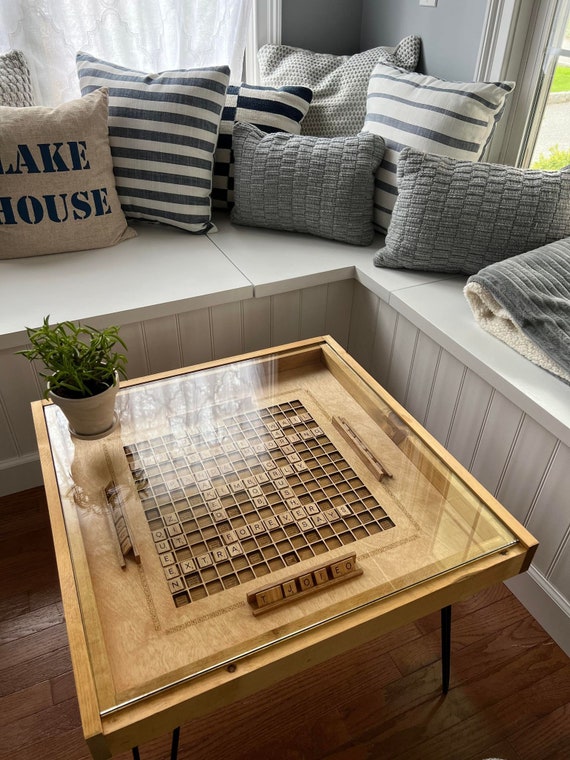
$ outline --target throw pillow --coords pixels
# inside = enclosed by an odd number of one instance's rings
[[[125,214],[129,217],[161,222],[196,233],[204,233],[211,229],[211,196],[214,155],[229,76],[229,68],[225,66],[148,74],[131,70],[96,58],[86,53],[78,53],[77,66],[81,90],[83,95],[103,86],[109,88],[109,134],[118,194]]]
[[[313,100],[301,128],[301,134],[332,137],[359,133],[362,128],[366,113],[366,94],[371,73],[375,65],[381,60],[398,61],[401,67],[413,69],[417,65],[420,49],[420,37],[410,36],[401,41],[395,50],[378,47],[350,56],[340,56],[318,53],[284,45],[263,45],[257,53],[262,83],[269,86],[300,85],[309,87],[314,93]]]
[[[278,89],[241,84],[240,86],[230,85],[227,90],[226,101],[222,114],[219,134],[215,155],[212,200],[214,207],[227,209],[233,207],[234,171],[232,149],[232,139],[234,123],[238,121],[242,122],[253,123],[266,133],[283,131],[299,135],[301,122],[308,110],[312,97],[312,91],[308,88],[296,86],[285,86]]]
[[[235,203],[231,218],[233,223],[307,233],[358,245],[367,245],[373,241],[372,207],[374,172],[382,157],[384,146],[380,137],[364,133],[347,137],[325,138],[277,133],[266,135],[256,127],[248,124],[236,123],[234,130],[235,176]]]
[[[13,50],[7,53],[0,55],[0,106],[23,107],[34,105],[30,72],[24,55],[21,51]]]
[[[374,263],[379,266],[468,274],[476,273],[484,266],[530,250],[570,235],[570,170],[550,171],[524,169],[481,162],[461,161],[405,148],[401,152],[398,167],[398,182],[399,192],[386,240],[386,246],[375,254]]]
[[[486,82],[466,83],[446,81],[435,77],[401,70],[379,63],[373,71],[368,88],[368,102],[364,130],[379,134],[384,138],[386,146],[385,155],[377,173],[375,187],[375,224],[380,231],[386,232],[397,193],[396,170],[399,153],[406,145],[426,152],[475,161],[480,159],[504,110],[505,100],[515,85],[509,82],[499,83]]]
[[[65,103],[56,108],[35,106],[19,108],[0,106],[0,259],[8,259],[111,246],[136,234],[128,227],[116,193],[107,127],[108,94],[104,89],[85,97]]]

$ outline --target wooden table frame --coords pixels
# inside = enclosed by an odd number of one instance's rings
[[[127,708],[101,712],[88,648],[76,585],[83,582],[72,562],[44,413],[45,401],[32,403],[32,407],[48,504],[75,680],[84,736],[94,758],[108,758],[175,729],[182,724],[271,686],[286,678],[438,610],[442,610],[443,691],[449,686],[449,641],[451,605],[476,593],[482,589],[525,571],[529,566],[537,546],[536,540],[394,399],[333,340],[326,336],[242,355],[239,359],[271,356],[280,351],[301,351],[318,345],[334,351],[376,393],[393,408],[406,425],[428,444],[519,540],[514,545],[362,606],[295,635],[228,662],[198,677],[192,677],[131,704]],[[171,377],[189,370],[182,369],[149,377],[145,381]],[[232,359],[202,364],[192,371],[228,364]],[[122,382],[122,387],[133,386],[142,380]]]

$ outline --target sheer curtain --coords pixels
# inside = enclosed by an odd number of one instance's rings
[[[80,96],[75,66],[76,51],[81,50],[123,66],[149,72],[178,68],[192,68],[225,64],[231,66],[232,82],[241,82],[244,53],[252,4],[252,0],[0,0],[0,53],[13,49],[23,50],[30,66],[36,103],[46,105],[55,105]]]

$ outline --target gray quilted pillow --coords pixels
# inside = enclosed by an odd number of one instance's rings
[[[362,129],[366,114],[367,90],[371,73],[377,63],[382,62],[412,70],[416,67],[419,57],[421,42],[419,37],[411,35],[402,40],[395,48],[378,47],[350,56],[341,56],[315,52],[285,45],[266,44],[258,50],[258,60],[262,84],[274,87],[286,85],[298,85],[309,87],[313,92],[313,99],[307,115],[301,125],[301,134],[328,137],[355,134]]]
[[[398,165],[398,196],[386,238],[386,246],[378,251],[373,261],[377,266],[470,274],[478,272],[482,267],[566,237],[570,236],[570,170],[550,171],[532,170],[480,162],[462,161],[405,148],[400,154]]]
[[[30,72],[24,55],[21,51],[13,50],[1,55],[0,56],[0,106],[19,107],[26,107],[34,105]]]
[[[301,232],[358,245],[369,245],[373,239],[372,208],[375,171],[383,155],[384,144],[382,139],[369,133],[333,138],[321,138],[280,133],[266,134],[256,127],[245,123],[235,123],[233,141],[235,164],[234,208],[231,215],[232,221],[238,224]]]

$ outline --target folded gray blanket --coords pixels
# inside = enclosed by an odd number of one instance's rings
[[[566,238],[487,266],[468,279],[464,292],[476,319],[480,326],[538,365],[570,383],[570,238]]]

